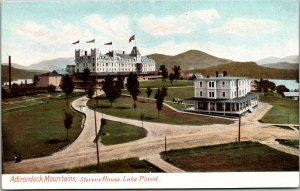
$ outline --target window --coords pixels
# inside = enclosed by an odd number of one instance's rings
[[[202,97],[202,91],[200,91],[200,97]]]
[[[93,63],[93,68],[95,65],[95,63]]]
[[[200,83],[200,87],[202,87],[202,80]]]
[[[214,87],[214,82],[209,82],[209,87]]]
[[[223,80],[222,85],[222,87],[225,87],[225,82]]]
[[[108,63],[106,63],[106,66],[108,66]]]
[[[225,92],[222,92],[223,97],[225,97]]]
[[[214,97],[214,92],[209,92],[209,97]]]

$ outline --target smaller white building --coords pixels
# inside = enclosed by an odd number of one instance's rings
[[[194,86],[195,88],[194,97],[186,99],[187,100],[194,102],[194,107],[188,108],[187,111],[192,111],[210,113],[220,113],[226,115],[239,115],[247,111],[252,112],[253,108],[258,105],[258,94],[250,92],[251,90],[251,80],[245,77],[235,77],[227,76],[227,72],[225,70],[222,75],[218,73],[220,72],[216,72],[216,76],[210,78],[209,76],[200,78],[194,80]]]

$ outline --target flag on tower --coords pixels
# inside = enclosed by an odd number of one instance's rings
[[[85,42],[88,43],[95,43],[95,39],[88,41]]]
[[[135,35],[132,35],[129,39],[129,43],[133,40],[135,40]]]
[[[75,44],[79,43],[79,40],[73,43],[71,44]]]
[[[107,42],[109,43],[105,43],[104,45],[112,45],[112,42]]]

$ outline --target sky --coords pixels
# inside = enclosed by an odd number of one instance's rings
[[[2,62],[7,62],[9,54],[13,57],[11,62],[26,66],[46,60],[63,57],[73,57],[75,49],[81,48],[87,50],[96,47],[104,54],[111,49],[129,52],[136,43],[142,55],[157,53],[169,55],[175,55],[191,49],[200,50],[212,55],[237,61],[255,61],[269,56],[282,57],[299,54],[299,13],[298,0],[211,0],[207,1],[201,0],[118,0],[98,0],[82,1],[78,0],[52,1],[9,1],[5,0],[2,4],[1,49]],[[135,35],[136,41],[128,42],[131,35]],[[103,45],[108,42],[112,42],[113,46]],[[95,38],[95,43],[85,43]],[[80,44],[73,45],[78,39]]]

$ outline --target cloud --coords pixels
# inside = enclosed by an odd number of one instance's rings
[[[263,32],[276,30],[280,25],[281,24],[277,22],[272,20],[264,19],[258,19],[240,18],[235,18],[227,22],[222,26],[218,28],[210,29],[211,32],[218,32],[236,34],[250,34]]]
[[[218,11],[214,9],[211,9],[207,10],[198,10],[194,11],[186,12],[178,16],[172,16],[158,17],[153,15],[145,16],[147,17],[142,17],[139,21],[139,26],[145,31],[151,34],[156,35],[165,35],[178,33],[182,33],[186,34],[190,33],[194,31],[198,22],[203,22],[207,24],[208,24],[214,19],[219,17]]]
[[[115,38],[121,40],[129,39],[129,38],[132,34],[132,33],[129,26],[129,19],[128,17],[124,15],[120,15],[107,21],[106,22],[103,18],[96,14],[93,14],[86,17],[85,18],[85,22],[89,25],[97,30]]]
[[[32,21],[25,21],[25,22],[16,28],[16,33],[21,36],[42,44],[46,45],[53,44],[58,44],[71,43],[76,40],[81,39],[88,40],[95,37],[96,36],[87,30],[83,30],[79,27],[75,25],[71,24],[64,24],[58,21],[53,22],[49,26],[44,24],[42,24]]]

